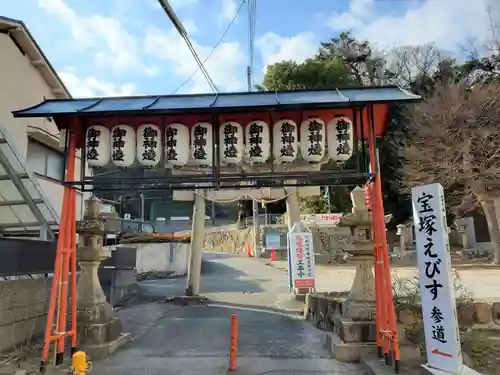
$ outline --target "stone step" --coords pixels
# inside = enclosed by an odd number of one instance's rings
[[[324,344],[326,348],[336,360],[343,362],[360,362],[361,358],[368,355],[376,353],[376,343],[349,343],[343,342],[337,334],[330,332],[325,332]]]

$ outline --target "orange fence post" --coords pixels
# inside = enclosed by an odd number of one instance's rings
[[[276,251],[275,248],[272,248],[271,252],[270,261],[276,261],[277,259],[276,255]]]
[[[236,369],[237,344],[238,340],[238,327],[237,316],[238,315],[234,314],[231,317],[231,323],[230,344],[230,348],[229,367],[229,371],[235,371]]]

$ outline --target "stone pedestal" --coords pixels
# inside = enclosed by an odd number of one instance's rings
[[[129,334],[123,334],[121,322],[114,314],[112,306],[107,302],[98,277],[98,270],[100,263],[111,255],[110,251],[102,247],[102,240],[104,232],[104,223],[99,219],[100,203],[96,198],[92,198],[86,202],[87,207],[82,221],[78,223],[77,230],[80,235],[80,243],[77,250],[77,258],[81,271],[77,286],[77,330],[78,346],[87,352],[92,359],[97,359],[106,357],[129,339]]]
[[[349,295],[342,304],[342,312],[340,316],[336,318],[334,323],[335,331],[343,342],[352,346],[353,352],[361,354],[359,350],[362,346],[365,350],[372,345],[374,350],[377,336],[375,317],[376,308],[375,301],[375,290],[372,264],[372,260],[367,257],[360,257],[351,261],[357,263],[355,277]]]

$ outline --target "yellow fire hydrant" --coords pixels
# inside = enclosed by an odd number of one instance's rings
[[[72,373],[76,375],[82,375],[86,374],[92,370],[92,364],[91,360],[87,361],[86,353],[80,350],[77,350],[72,356]]]

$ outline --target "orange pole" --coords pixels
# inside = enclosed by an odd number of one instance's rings
[[[389,329],[391,333],[392,348],[392,352],[395,363],[396,373],[399,373],[399,367],[400,353],[397,333],[395,309],[394,304],[394,300],[392,292],[392,281],[390,275],[389,255],[388,254],[386,234],[385,229],[381,234],[382,240],[381,245],[382,261],[383,271],[385,275],[385,292],[386,298],[385,302],[387,307],[387,314]],[[377,182],[379,193],[377,199],[377,203],[379,207],[379,210],[383,212],[383,204],[381,194],[381,183],[379,178]]]
[[[388,312],[387,298],[384,285],[385,285],[387,276],[384,271],[382,261],[382,253],[383,249],[381,244],[383,240],[381,238],[381,231],[385,231],[385,222],[383,227],[380,222],[375,222],[376,238],[377,238],[375,247],[376,255],[376,262],[378,282],[378,291],[380,302],[378,307],[380,316],[380,329],[379,334],[382,347],[383,355],[388,360],[390,353],[390,341],[388,337],[389,326],[387,318]],[[380,217],[380,209],[376,203],[376,198],[374,200],[374,217]],[[375,198],[375,192],[373,197]],[[382,216],[383,218],[383,211]]]
[[[230,346],[230,350],[229,367],[229,371],[236,371],[236,360],[237,352],[238,332],[238,328],[237,315],[233,314],[231,318],[231,323]]]
[[[64,197],[69,200],[67,213],[67,217],[61,219],[65,221],[65,228],[64,242],[62,250],[62,273],[60,281],[61,285],[61,296],[60,311],[58,315],[57,330],[57,334],[61,335],[59,339],[56,357],[56,365],[62,364],[64,359],[65,336],[61,334],[66,333],[67,325],[67,313],[68,291],[69,271],[72,242],[71,244],[72,236],[71,231],[73,227],[75,204],[73,200],[73,188],[66,185]],[[74,136],[70,135],[70,138],[67,157],[67,172],[66,179],[71,181],[74,180],[76,145],[76,140]]]
[[[73,198],[72,201],[73,203],[74,213],[72,216],[71,241],[71,315],[72,319],[71,324],[71,331],[73,332],[72,339],[72,354],[76,350],[77,340],[77,324],[76,320],[77,316],[77,290],[76,286],[77,280],[77,260],[76,247],[77,247],[76,240],[76,190],[72,189]]]
[[[390,275],[389,257],[388,252],[384,213],[380,169],[373,179],[373,206],[376,207],[376,215],[372,212],[374,224],[376,221],[377,231],[377,240],[379,249],[378,254],[378,261],[381,271],[381,293],[383,297],[383,301],[382,306],[385,318],[385,328],[383,332],[384,336],[390,340],[392,345],[392,352],[395,362],[396,373],[399,373],[399,366],[400,354],[397,333],[394,303],[392,292],[392,283]],[[369,133],[370,163],[373,171],[377,170],[379,166],[376,157],[373,123],[373,108],[369,107],[369,116],[370,120]],[[386,356],[386,364],[389,364],[390,357]],[[391,354],[386,352],[386,345],[384,345],[384,354]],[[386,338],[385,342],[389,341]]]
[[[61,319],[67,320],[65,314],[61,314],[59,306],[63,302],[62,298],[58,298],[62,292],[60,288],[60,282],[63,277],[64,271],[64,259],[68,246],[69,241],[68,234],[68,222],[71,215],[72,200],[69,193],[68,188],[65,187],[64,191],[59,233],[58,240],[51,291],[50,295],[48,313],[44,338],[44,343],[42,351],[42,359],[40,367],[40,372],[45,372],[45,366],[49,359],[50,346],[51,342],[59,340],[60,343],[68,334],[60,330],[61,325],[59,323]],[[74,173],[75,149],[74,139],[67,154],[67,162],[68,168],[66,177],[67,181],[73,179]],[[56,349],[56,363],[62,362],[62,358],[58,358],[57,354],[63,350],[65,346],[58,345]],[[57,304],[57,313],[58,317],[56,327],[56,334],[52,335],[55,314],[56,312],[56,302]],[[76,330],[71,330],[74,332],[68,332],[75,334]],[[71,152],[71,146],[72,144],[73,152]]]
[[[46,325],[44,337],[44,343],[42,351],[42,359],[40,367],[40,372],[44,372],[46,363],[49,359],[49,353],[55,313],[59,287],[59,282],[61,267],[61,258],[62,234],[60,230],[56,253],[52,283]],[[68,200],[63,197],[62,218],[66,217],[66,213],[68,204]],[[59,228],[64,227],[63,222],[65,221],[61,220]]]
[[[376,320],[376,335],[377,353],[379,358],[383,357],[384,327],[383,320],[385,315],[382,307],[384,303],[383,296],[381,292],[382,288],[381,281],[382,276],[380,270],[380,249],[379,245],[377,220],[373,220],[377,217],[377,207],[374,203],[374,193],[373,182],[369,182],[365,187],[366,191],[365,194],[371,199],[370,206],[372,217],[372,239],[374,254],[374,267],[373,265],[375,280]],[[370,169],[370,173],[375,171],[373,162],[374,158],[371,152],[373,148],[373,144],[372,140],[373,134],[371,126],[368,126],[368,137]],[[362,110],[359,114],[359,118],[358,123],[364,126],[362,122]],[[356,117],[358,112],[353,111],[353,115]]]
[[[387,356],[389,352],[389,347],[384,333],[387,329],[387,325],[385,319],[387,315],[385,311],[386,302],[384,296],[384,290],[383,286],[384,282],[384,275],[381,268],[380,255],[380,236],[379,221],[380,216],[378,212],[378,206],[375,199],[375,191],[374,182],[371,183],[372,205],[372,225],[374,249],[374,265],[376,296],[376,304],[377,344],[379,356]],[[368,124],[368,140],[370,164],[370,170],[373,174],[376,171],[375,154],[373,138],[373,130],[371,124]]]
[[[382,330],[383,330],[381,322],[383,316],[381,311],[381,307],[380,284],[379,249],[377,237],[377,231],[376,224],[375,220],[372,220],[372,227],[374,255],[374,264],[375,288],[376,312],[376,336],[377,352],[379,357],[382,357],[383,347],[382,343],[383,339],[381,335]],[[371,200],[371,204],[370,208],[372,212],[372,217],[376,216],[376,208],[373,203],[373,184],[369,182],[366,186],[368,196]]]
[[[374,236],[375,270],[377,282],[376,283],[376,287],[378,290],[378,297],[377,308],[380,316],[378,334],[380,342],[382,346],[383,355],[387,363],[390,351],[390,343],[387,337],[388,328],[387,317],[387,299],[385,295],[385,274],[382,266],[381,255],[382,250],[381,245],[382,240],[381,236],[381,232],[385,227],[385,223],[381,226],[381,220],[384,220],[382,210],[382,215],[380,215],[380,209],[377,203],[375,180],[378,178],[378,174],[373,178],[372,187],[372,223],[374,231]],[[368,129],[368,138],[370,161],[370,168],[372,172],[376,172],[376,156],[373,129],[370,122]]]

